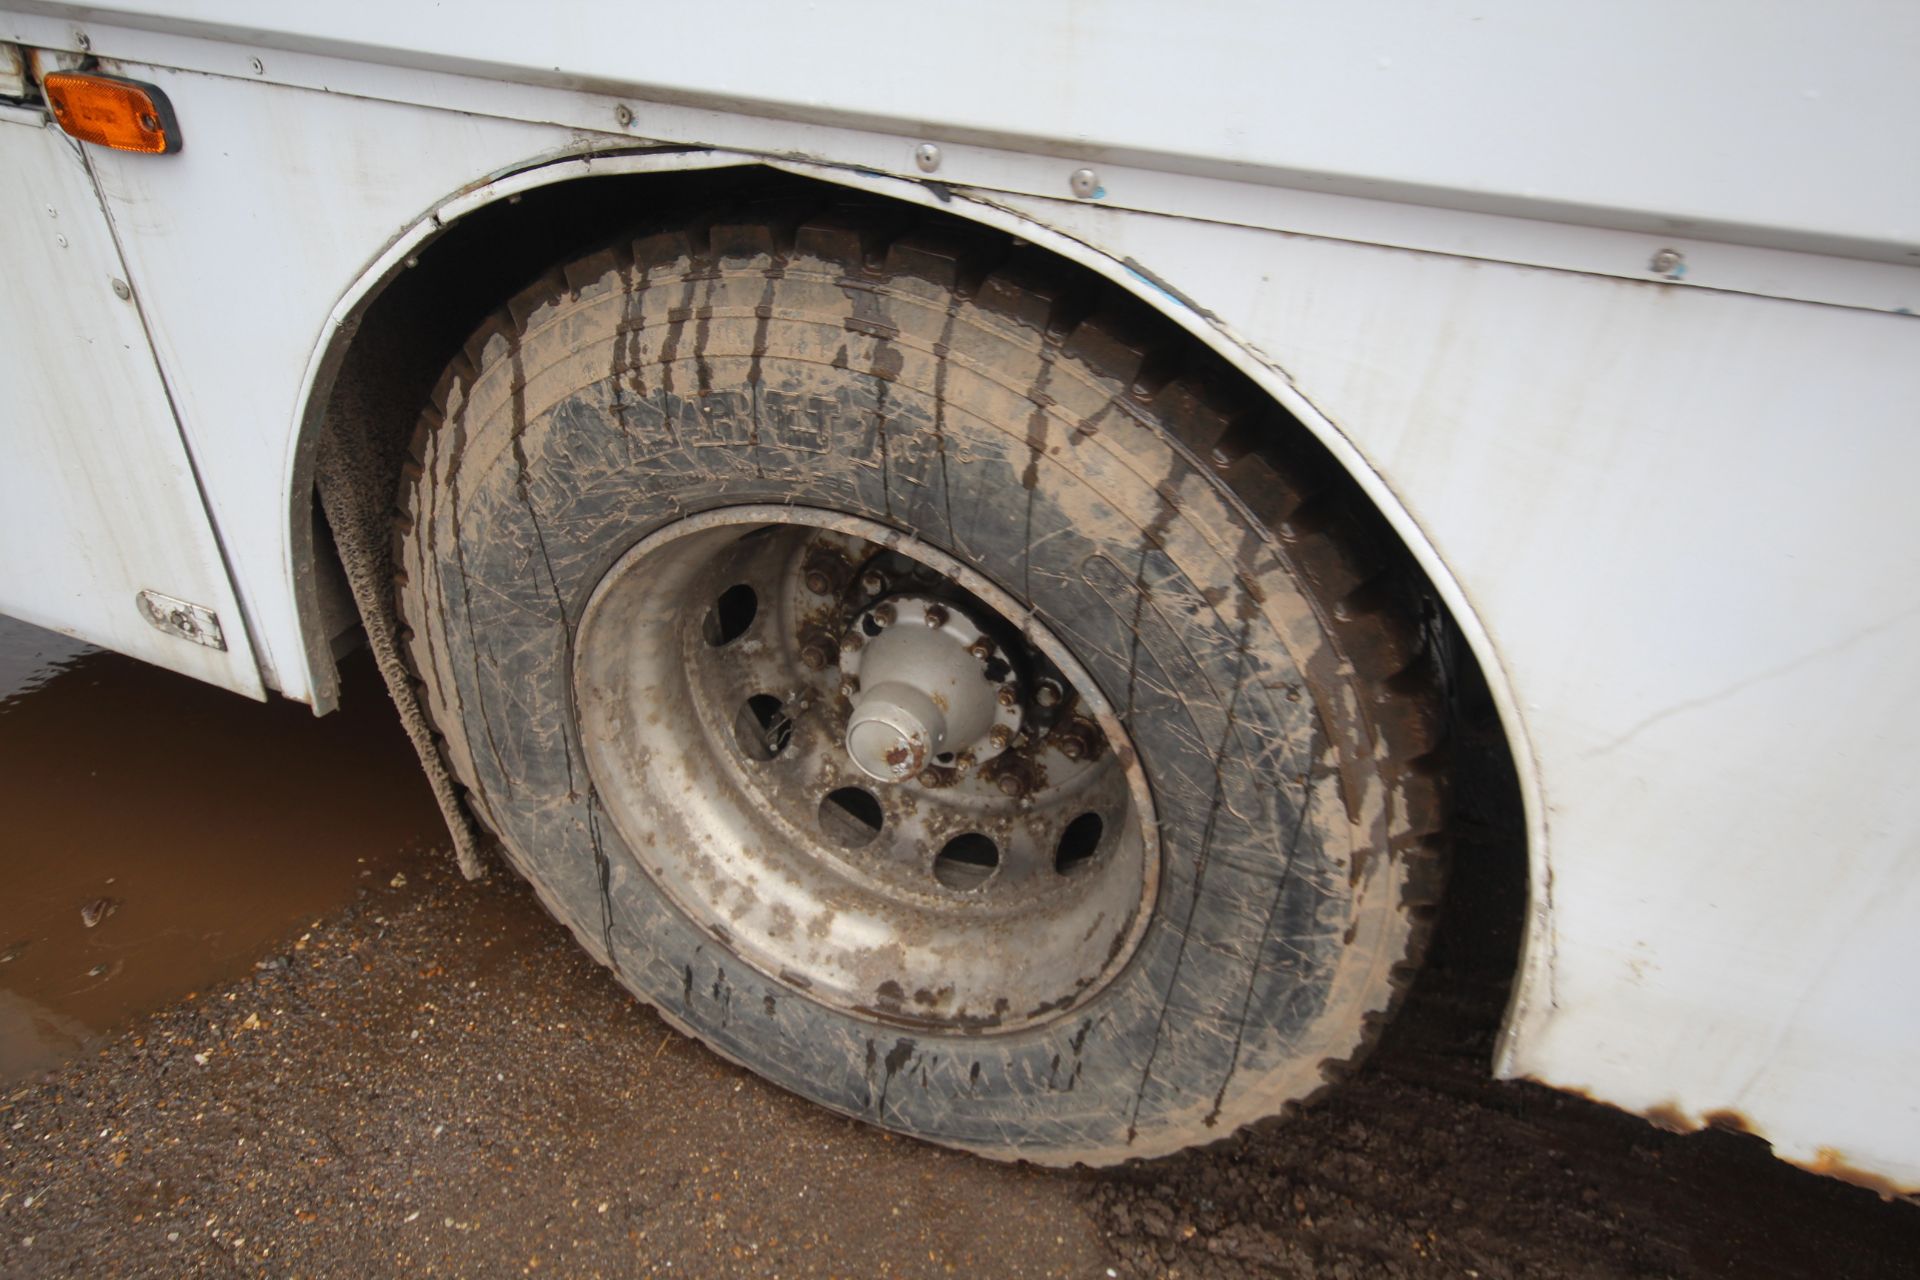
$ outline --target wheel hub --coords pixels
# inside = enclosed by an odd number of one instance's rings
[[[920,596],[896,596],[868,609],[842,640],[840,668],[853,705],[845,739],[848,755],[867,776],[887,784],[918,777],[935,757],[967,755],[977,764],[1001,754],[1022,725],[1020,690],[1009,663],[994,664],[995,646],[966,611],[955,605]],[[1005,673],[997,681],[989,672],[996,669]]]

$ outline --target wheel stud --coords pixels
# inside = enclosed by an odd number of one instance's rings
[[[1006,708],[1011,708],[1015,706],[1018,700],[1018,695],[1012,686],[1001,686],[996,695],[999,705]]]
[[[924,620],[927,627],[936,630],[945,626],[949,620],[950,615],[947,609],[935,603],[927,607],[924,613]]]
[[[872,611],[871,615],[876,625],[882,628],[891,626],[896,620],[896,614],[894,608],[890,605],[882,605]]]
[[[842,653],[851,654],[859,651],[863,645],[863,638],[856,632],[849,632],[840,640],[840,649]]]
[[[984,638],[974,642],[969,648],[969,653],[976,658],[983,661],[989,659],[993,654],[993,646]]]

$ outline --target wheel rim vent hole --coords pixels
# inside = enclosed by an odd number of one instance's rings
[[[1011,673],[1012,667],[1006,661],[998,657],[994,657],[987,660],[984,670],[987,679],[992,682],[999,683],[1007,679]]]
[[[883,629],[875,619],[870,614],[863,617],[860,622],[860,626],[865,635],[869,637],[874,637],[879,635]]]
[[[828,793],[819,804],[818,817],[821,828],[836,844],[849,849],[862,847],[877,837],[884,824],[884,811],[878,799],[872,792],[860,787],[843,787]]]
[[[1060,875],[1074,875],[1089,868],[1099,848],[1105,824],[1096,813],[1085,812],[1072,820],[1063,831],[1056,847],[1055,868]]]
[[[949,889],[966,890],[978,887],[993,875],[999,865],[1000,851],[996,842],[984,834],[973,832],[957,836],[947,842],[935,857],[933,871],[936,879]]]
[[[792,723],[780,699],[770,694],[760,693],[748,698],[735,716],[733,728],[739,746],[746,755],[757,761],[770,761],[786,749],[792,735]]]
[[[729,587],[717,597],[703,621],[703,636],[710,646],[719,647],[730,643],[741,636],[751,625],[757,613],[757,594],[751,586],[741,583]]]

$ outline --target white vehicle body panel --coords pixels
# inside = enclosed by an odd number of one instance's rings
[[[141,321],[138,300],[115,295],[127,276],[78,145],[30,113],[0,109],[0,222],[7,247],[0,312],[0,558],[0,610],[258,698],[264,697],[244,627]],[[145,618],[135,601],[141,591],[155,591],[211,609],[218,619],[226,647],[219,649],[164,635]]]
[[[759,159],[979,216],[1072,256],[1155,302],[1283,399],[1356,474],[1423,561],[1479,655],[1507,723],[1529,808],[1533,899],[1524,968],[1498,1066],[1688,1126],[1726,1112],[1800,1163],[1906,1190],[1920,1187],[1920,989],[1920,820],[1903,801],[1920,760],[1920,508],[1906,494],[1920,463],[1920,319],[1920,181],[1905,134],[1920,114],[1915,10],[1864,3],[1753,14],[1748,5],[1626,6],[1546,17],[1531,5],[1256,7],[1200,13],[1121,3],[1064,17],[987,2],[951,7],[931,33],[877,8],[651,11],[577,3],[527,23],[520,8],[489,0],[464,14],[354,3],[274,10],[213,0],[76,9],[94,53],[170,95],[188,146],[164,159],[88,150],[272,685],[309,701],[327,685],[299,607],[300,437],[328,350],[364,295],[444,222],[512,191],[589,172]],[[69,5],[0,16],[0,40],[76,49]],[[703,147],[701,154],[579,157],[641,140]],[[1066,200],[1068,172],[1097,166],[1101,198]],[[937,189],[918,181],[914,144],[942,146]],[[106,592],[85,561],[54,550],[48,566]],[[1665,247],[1683,254],[1683,281],[1648,264]],[[13,245],[27,214],[8,210],[0,227]]]

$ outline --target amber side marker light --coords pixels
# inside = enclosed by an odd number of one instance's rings
[[[177,121],[164,94],[156,87],[139,82],[89,73],[55,72],[43,76],[41,87],[59,125],[71,137],[113,149],[144,154],[164,154],[180,151],[181,139]]]

